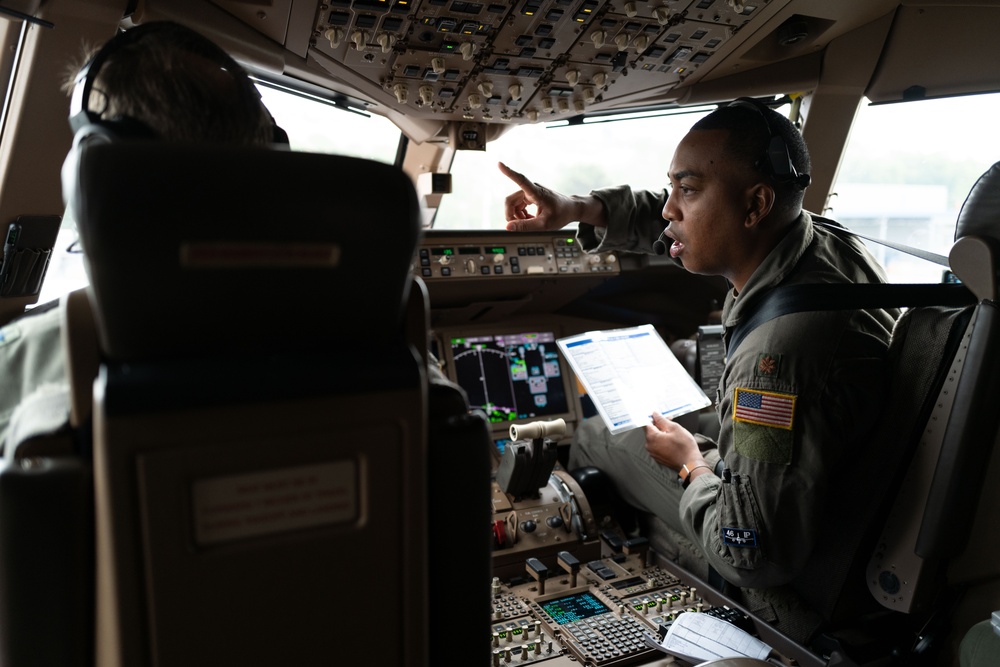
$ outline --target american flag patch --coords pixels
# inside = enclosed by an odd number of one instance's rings
[[[735,421],[744,422],[791,430],[793,424],[796,396],[792,395],[761,391],[742,388],[736,388],[733,417]]]

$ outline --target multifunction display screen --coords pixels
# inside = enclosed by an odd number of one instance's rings
[[[500,423],[523,419],[568,413],[568,403],[563,378],[564,372],[553,332],[527,332],[526,333],[485,335],[450,338],[456,382],[467,392],[471,408],[482,408],[491,423]]]

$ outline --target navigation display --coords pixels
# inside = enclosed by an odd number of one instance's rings
[[[589,592],[556,599],[541,604],[542,608],[557,624],[562,625],[609,612],[611,610],[593,595]]]
[[[564,414],[569,411],[564,379],[564,368],[553,332],[522,332],[524,333],[482,335],[450,338],[455,380],[468,394],[470,406],[484,410],[491,423],[496,424],[518,420]]]

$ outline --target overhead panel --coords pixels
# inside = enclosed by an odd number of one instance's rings
[[[366,80],[381,97],[378,101],[413,116],[482,122],[532,122],[637,103],[670,101],[670,90],[705,62],[754,15],[756,5],[723,0],[407,0],[333,0],[319,5],[314,32],[315,60],[336,77],[343,67]]]

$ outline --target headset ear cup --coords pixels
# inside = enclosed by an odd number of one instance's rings
[[[788,149],[786,144],[780,136],[772,134],[767,151],[770,168],[773,175],[779,182],[788,182],[795,179],[797,175],[794,167],[792,164]]]
[[[80,214],[83,172],[80,167],[83,154],[91,146],[100,143],[110,143],[115,140],[114,135],[102,124],[97,123],[81,127],[75,134],[72,146],[64,161],[61,171],[61,180],[64,203],[73,219],[80,220]]]

